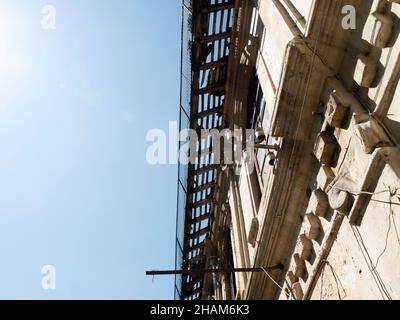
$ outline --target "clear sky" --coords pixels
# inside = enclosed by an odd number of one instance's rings
[[[144,271],[174,268],[174,251],[177,166],[151,166],[146,163],[146,150],[149,144],[145,139],[147,131],[153,128],[168,129],[168,120],[177,120],[179,100],[180,22],[180,0],[0,0],[0,299],[173,299],[173,278],[145,278]],[[46,31],[41,28],[42,8],[47,3],[56,8],[57,30]],[[43,291],[41,270],[44,265],[55,265],[57,290]]]

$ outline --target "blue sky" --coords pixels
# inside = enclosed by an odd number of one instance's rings
[[[168,121],[177,119],[179,102],[180,0],[115,0],[111,1],[85,0],[0,0],[0,299],[173,299],[173,278],[148,278],[143,274],[147,270],[173,268],[176,201],[176,166],[149,166],[144,155],[149,144],[145,139],[147,131],[153,128],[168,128]],[[57,30],[45,31],[41,28],[42,8],[45,4],[52,4],[57,9]],[[43,291],[41,268],[45,265],[55,265],[57,273],[57,290]]]

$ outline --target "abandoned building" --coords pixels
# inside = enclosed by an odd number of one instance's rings
[[[372,299],[400,299],[400,88],[398,84],[400,76],[400,0],[183,0],[181,93],[180,120],[181,129],[254,129],[258,146],[255,150],[256,170],[250,170],[245,160],[234,167],[213,163],[212,151],[198,162],[179,166],[176,254],[176,269],[186,271],[175,279],[175,299],[247,300]]]

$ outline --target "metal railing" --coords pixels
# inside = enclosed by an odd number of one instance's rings
[[[225,97],[225,86],[227,74],[227,67],[233,19],[234,0],[183,0],[182,5],[181,87],[180,106],[180,130],[191,128],[197,131],[215,129],[222,129],[222,119]],[[204,279],[193,270],[203,270],[206,264],[205,249],[205,239],[208,233],[213,207],[214,189],[217,171],[213,159],[212,147],[215,140],[211,140],[210,146],[197,142],[196,149],[199,153],[196,162],[185,165],[180,161],[178,172],[177,222],[176,237],[176,251],[175,264],[176,270],[192,271],[183,276],[179,273],[175,279],[175,299],[200,299]],[[186,142],[181,142],[179,148]]]

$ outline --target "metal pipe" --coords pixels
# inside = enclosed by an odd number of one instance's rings
[[[271,145],[257,144],[256,146],[255,144],[255,149],[274,150],[279,150],[279,146],[277,145]]]
[[[257,272],[261,272],[279,270],[283,270],[284,266],[283,264],[278,264],[278,265],[270,267],[243,268],[226,268],[210,269],[188,270],[177,270],[155,271],[147,271],[145,275],[150,276],[175,275],[185,275],[183,276],[191,275],[191,276],[199,274],[222,274],[226,273]]]

